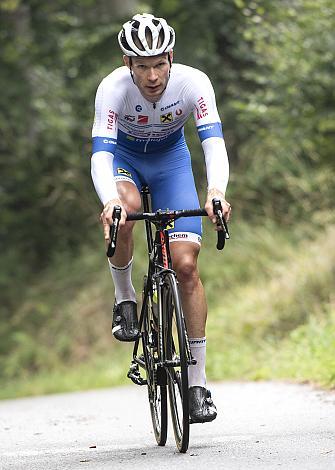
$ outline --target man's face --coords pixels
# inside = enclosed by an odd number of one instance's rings
[[[153,103],[158,101],[165,89],[169,78],[170,64],[168,58],[168,53],[157,56],[149,57],[132,57],[131,64],[131,69],[133,73],[134,82],[138,87],[142,95],[149,101]],[[130,67],[129,57],[124,56],[124,61],[126,66]],[[172,52],[170,56],[172,61]]]

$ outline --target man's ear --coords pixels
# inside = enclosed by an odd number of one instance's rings
[[[130,61],[128,56],[124,55],[123,56],[123,61],[125,65],[126,66],[130,69],[131,68],[130,65]]]
[[[173,51],[172,49],[169,53],[170,61],[171,65],[173,61]]]

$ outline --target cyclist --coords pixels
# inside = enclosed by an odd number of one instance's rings
[[[189,116],[193,114],[205,157],[208,185],[208,190],[205,208],[212,222],[216,222],[211,202],[214,197],[221,200],[224,216],[228,220],[231,208],[225,197],[229,168],[220,119],[217,111],[214,92],[210,81],[204,73],[191,67],[180,64],[172,64],[175,34],[164,18],[157,18],[150,14],[138,14],[124,24],[118,36],[125,66],[119,67],[101,81],[97,91],[95,105],[95,119],[92,132],[93,142],[93,153],[91,163],[91,172],[94,185],[103,206],[101,217],[104,229],[105,240],[109,241],[109,230],[114,206],[119,205],[122,209],[117,249],[113,258],[108,261],[115,288],[115,302],[113,312],[112,332],[119,341],[134,341],[139,335],[135,292],[131,278],[133,255],[132,222],[125,222],[127,212],[138,212],[141,208],[140,187],[146,183],[150,189],[153,210],[167,209],[199,208],[199,203],[192,172],[190,154],[184,138],[183,127]],[[173,267],[177,274],[190,342],[191,351],[198,364],[189,367],[189,383],[190,417],[193,422],[207,422],[216,418],[217,410],[206,387],[205,361],[206,353],[205,329],[207,314],[207,309],[204,291],[197,269],[197,260],[200,249],[202,231],[200,218],[178,219],[169,231]]]

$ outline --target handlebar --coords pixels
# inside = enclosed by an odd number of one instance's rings
[[[185,210],[158,210],[152,213],[148,212],[144,213],[133,213],[127,214],[127,221],[147,220],[157,224],[166,225],[171,221],[183,217],[208,216],[208,215],[205,209],[189,209]],[[217,199],[212,199],[214,215],[216,215],[218,232],[217,244],[216,246],[218,250],[222,250],[224,248],[226,239],[230,239],[227,223],[223,216],[221,201]],[[112,219],[113,217],[113,222],[110,227],[110,242],[107,249],[107,256],[112,257],[115,253],[118,229],[119,224],[121,217],[121,206],[115,206],[113,212]]]
[[[115,206],[113,210],[112,219],[113,217],[113,222],[111,226],[110,227],[110,241],[108,245],[107,252],[107,257],[111,257],[114,255],[116,247],[117,236],[119,223],[121,218],[121,207],[119,206]]]
[[[221,201],[218,199],[213,198],[215,199],[212,200],[213,206],[213,211],[217,218],[217,222],[218,234],[217,245],[216,245],[218,250],[222,250],[224,248],[226,239],[229,239],[230,237],[226,220],[223,216],[222,212],[222,208]]]

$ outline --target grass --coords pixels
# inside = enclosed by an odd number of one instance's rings
[[[287,247],[285,258],[271,263],[266,276],[255,277],[242,286],[237,285],[225,298],[224,307],[217,308],[209,320],[208,334],[210,338],[208,370],[211,376],[216,379],[225,378],[271,379],[276,378],[315,382],[320,385],[331,388],[335,386],[335,304],[332,292],[335,279],[335,227],[330,227],[313,241],[307,240],[296,246]]]
[[[207,375],[210,380],[235,379],[282,379],[313,382],[328,388],[335,387],[335,303],[332,294],[335,278],[335,227],[331,225],[317,234],[308,226],[301,226],[293,231],[269,222],[251,227],[240,222],[231,227],[232,237],[222,254],[215,249],[215,234],[207,229],[200,261],[200,269],[209,302]],[[97,242],[96,253],[93,246],[76,260],[61,261],[35,285],[31,286],[26,299],[12,317],[14,346],[3,364],[0,393],[0,398],[14,397],[112,386],[125,383],[131,356],[131,346],[118,343],[110,338],[110,315],[114,293],[101,245]],[[146,265],[143,234],[140,227],[137,232],[138,245],[135,256],[134,276],[137,291],[140,298],[142,275]]]
[[[126,372],[128,371],[131,354],[128,346],[129,351],[125,351],[125,348],[114,348],[109,355],[99,356],[86,362],[82,362],[77,365],[66,366],[59,365],[51,370],[43,370],[33,375],[29,374],[24,374],[18,378],[6,381],[2,386],[0,393],[1,399],[56,393],[69,392],[81,390],[110,387],[127,383]]]

